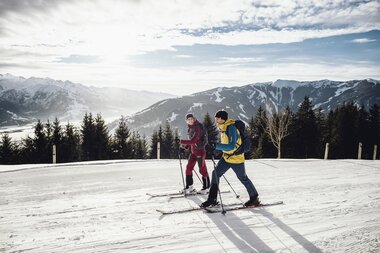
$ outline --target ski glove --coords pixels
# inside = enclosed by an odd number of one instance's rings
[[[214,142],[209,142],[207,147],[207,151],[211,153],[215,150],[216,146],[216,143]]]
[[[189,149],[188,145],[182,145],[182,143],[179,147],[179,149],[184,151]]]

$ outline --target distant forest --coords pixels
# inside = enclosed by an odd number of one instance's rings
[[[364,106],[359,106],[352,102],[345,103],[337,108],[326,113],[319,109],[314,109],[309,97],[305,97],[297,112],[292,112],[289,108],[271,115],[267,115],[266,111],[260,107],[257,112],[249,121],[246,132],[249,136],[253,151],[245,154],[247,159],[268,158],[276,158],[281,154],[281,158],[324,158],[326,143],[329,143],[328,159],[357,159],[359,143],[362,143],[362,159],[372,159],[375,145],[380,146],[380,110],[378,104],[373,104],[367,112]],[[90,113],[86,113],[79,129],[68,123],[62,126],[57,118],[52,122],[43,123],[39,120],[34,127],[34,138],[28,137],[16,143],[6,134],[1,135],[0,144],[0,164],[48,163],[52,163],[53,144],[56,146],[56,163],[113,159],[157,159],[157,143],[160,142],[160,159],[178,159],[178,154],[183,158],[187,157],[187,151],[180,148],[175,140],[179,133],[167,122],[154,131],[149,142],[136,131],[131,131],[128,127],[127,121],[123,116],[119,121],[118,125],[113,135],[110,134],[105,122],[100,114],[95,117]],[[212,118],[208,112],[204,117],[202,122],[207,130],[209,142],[218,140],[219,134]],[[286,119],[286,128],[281,140],[281,145],[276,144],[272,135],[271,127],[280,127],[284,118]],[[379,160],[378,150],[376,156]]]

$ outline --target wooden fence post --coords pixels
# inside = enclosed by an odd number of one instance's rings
[[[361,160],[362,158],[362,144],[363,143],[359,142],[358,151],[358,160]]]
[[[157,142],[157,158],[159,161],[160,157],[160,142]]]
[[[325,147],[325,151],[324,158],[326,161],[328,159],[329,147],[329,143],[326,143]]]
[[[56,164],[56,146],[54,143],[52,152],[53,158],[53,164]]]
[[[374,160],[376,160],[377,152],[377,145],[374,145],[373,159]]]

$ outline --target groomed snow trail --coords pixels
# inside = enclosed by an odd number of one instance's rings
[[[178,160],[112,161],[50,165],[0,166],[0,252],[174,252],[344,252],[380,252],[380,161],[350,160],[282,160],[261,159],[246,162],[247,173],[255,185],[263,202],[283,200],[285,205],[229,212],[225,215],[206,213],[202,211],[162,216],[155,209],[177,209],[198,206],[207,196],[195,196],[185,199],[151,198],[145,194],[178,191],[182,186]],[[226,176],[244,202],[249,197],[231,169]],[[232,192],[223,194],[223,201],[233,203],[238,201]],[[229,190],[227,183],[221,178],[221,190]],[[199,180],[194,176],[195,187],[201,187]],[[213,167],[211,161],[207,161],[210,175]]]

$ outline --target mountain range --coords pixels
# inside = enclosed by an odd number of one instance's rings
[[[68,81],[61,81],[48,78],[29,78],[19,77],[8,74],[0,75],[0,126],[21,125],[41,119],[43,121],[52,120],[57,116],[61,122],[68,120],[81,120],[85,112],[101,113],[104,118],[118,118],[122,115],[127,116],[129,124],[129,128],[149,137],[160,125],[164,126],[167,120],[173,129],[178,129],[181,136],[185,136],[186,128],[184,118],[187,113],[193,113],[201,122],[207,112],[212,116],[217,110],[225,109],[232,118],[240,119],[247,123],[261,105],[268,113],[278,112],[288,106],[295,112],[305,96],[309,96],[315,109],[320,108],[326,112],[346,102],[352,102],[367,109],[375,103],[380,104],[380,81],[371,79],[343,81],[333,81],[329,80],[309,81],[277,80],[273,82],[256,83],[235,87],[220,87],[196,93],[191,95],[179,97],[169,94],[144,91],[136,91],[120,88],[106,88],[90,87]],[[116,128],[118,120],[109,122],[110,133]]]
[[[94,114],[101,113],[104,118],[114,118],[134,113],[145,108],[155,102],[168,98],[175,97],[174,95],[162,93],[157,93],[146,91],[138,91],[119,88],[106,87],[108,88],[90,87],[77,83],[66,81],[54,80],[50,78],[39,78],[35,77],[27,78],[15,76],[8,74],[4,75],[0,74],[0,126],[21,125],[32,122],[35,122],[38,118],[45,122],[47,119],[54,120],[55,116],[62,120],[81,120],[86,112],[90,112]]]
[[[181,136],[185,136],[186,132],[186,125],[184,119],[185,115],[191,112],[202,121],[207,112],[213,117],[214,113],[220,109],[225,109],[232,118],[240,119],[247,123],[261,105],[268,113],[278,112],[288,106],[296,113],[300,104],[304,99],[305,96],[309,96],[315,109],[320,108],[325,112],[338,106],[346,102],[352,101],[359,106],[363,105],[367,109],[374,103],[380,104],[380,81],[371,79],[365,79],[363,80],[339,81],[324,80],[303,82],[288,80],[279,80],[272,82],[258,83],[250,84],[239,87],[221,87],[177,98],[170,98],[156,103],[142,111],[132,115],[129,119],[129,126],[133,129],[138,129],[139,133],[149,136],[161,124],[163,127],[167,120],[173,128],[177,128]]]

